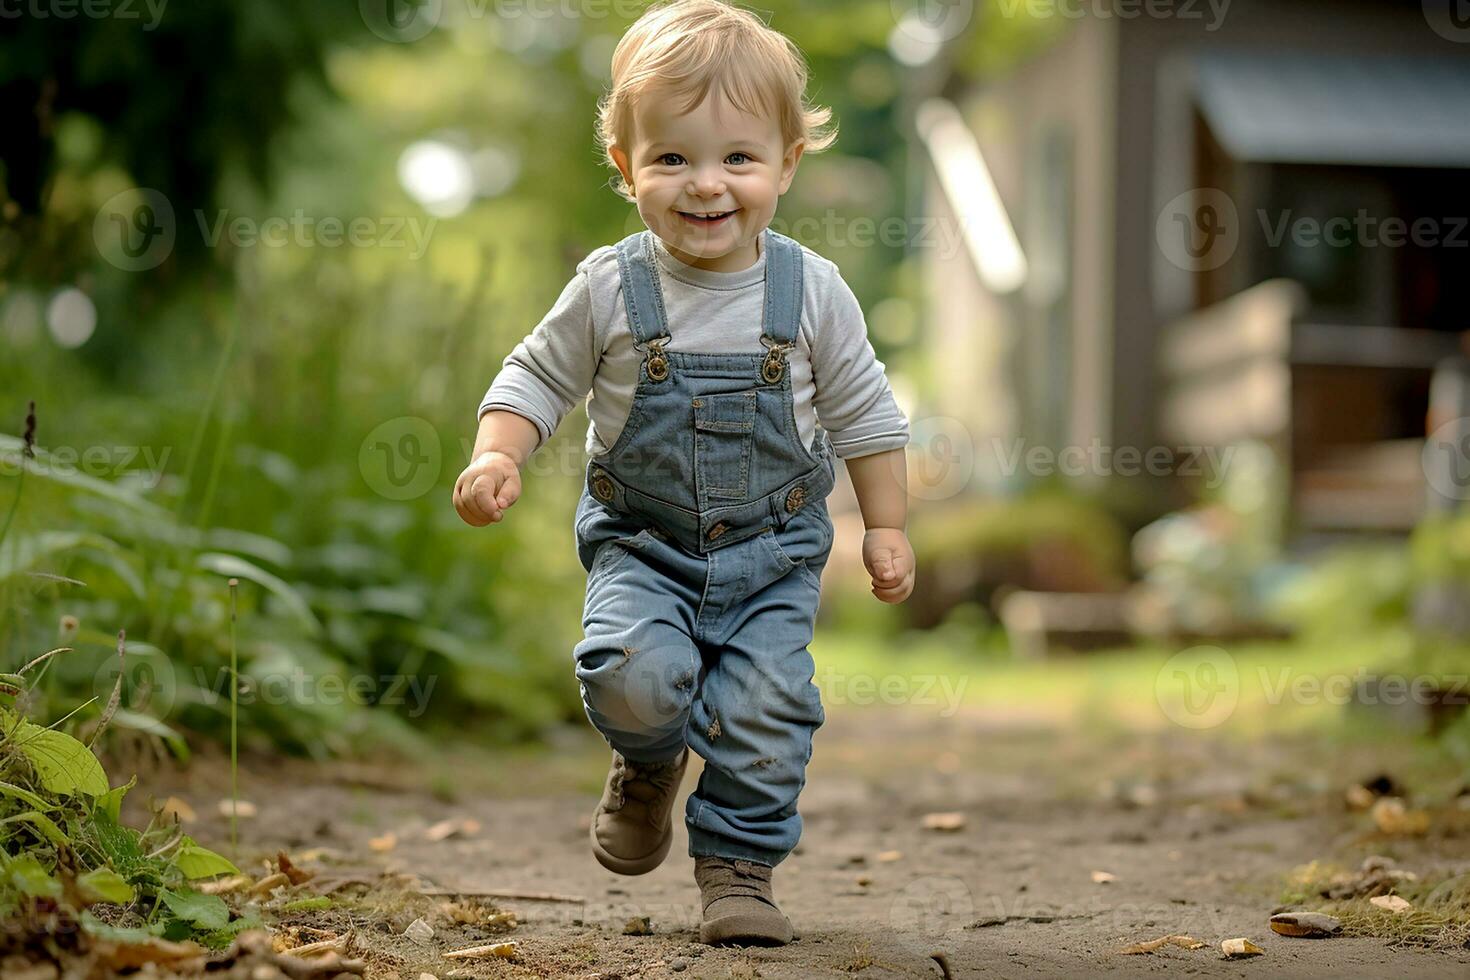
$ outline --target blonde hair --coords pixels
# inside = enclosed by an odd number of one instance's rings
[[[613,51],[611,88],[598,102],[597,139],[606,163],[616,167],[610,152],[615,145],[629,155],[633,139],[633,110],[639,99],[655,91],[687,96],[680,113],[699,107],[718,81],[719,91],[736,108],[752,114],[775,115],[779,121],[784,148],[799,140],[805,143],[804,153],[821,152],[836,140],[836,127],[827,128],[832,110],[808,103],[805,93],[809,75],[803,54],[789,38],[767,26],[751,12],[719,0],[674,0],[651,6],[625,33]],[[634,200],[629,187],[619,171],[614,188],[624,199]]]

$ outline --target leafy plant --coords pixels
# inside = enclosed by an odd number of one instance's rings
[[[31,660],[19,673],[0,676],[0,866],[0,920],[66,906],[85,926],[117,937],[119,930],[86,909],[105,905],[111,920],[136,923],[128,928],[141,935],[199,939],[212,946],[224,945],[238,930],[259,923],[253,916],[235,916],[221,898],[191,888],[192,881],[240,871],[232,862],[186,836],[176,824],[159,824],[156,816],[142,832],[123,825],[120,815],[122,800],[136,780],[112,788],[100,762],[84,742],[54,726],[43,727],[28,720],[16,707],[27,691],[27,672],[60,651]],[[109,701],[93,737],[100,735],[116,706],[116,696]]]

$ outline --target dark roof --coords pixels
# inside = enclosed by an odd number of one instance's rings
[[[1216,138],[1233,157],[1250,161],[1431,167],[1470,167],[1470,58],[1447,60],[1277,51],[1273,53],[1206,53],[1194,58],[1198,102]]]

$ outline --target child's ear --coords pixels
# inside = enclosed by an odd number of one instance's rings
[[[633,191],[633,184],[628,157],[620,147],[614,145],[609,147],[609,153],[622,176],[623,180],[628,187],[631,195]]]
[[[779,194],[786,193],[794,177],[800,159],[804,152],[805,146],[805,140],[798,140],[793,142],[787,150],[783,160],[782,172],[779,187]]]

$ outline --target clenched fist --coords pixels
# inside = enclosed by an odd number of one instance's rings
[[[883,602],[896,603],[904,601],[912,592],[915,574],[915,556],[905,531],[895,528],[871,528],[865,534],[862,546],[863,561],[872,578],[872,593]]]
[[[458,477],[453,494],[454,506],[460,517],[471,526],[480,527],[501,521],[505,511],[520,497],[522,485],[518,465],[512,457],[500,451],[489,451],[476,458]]]

